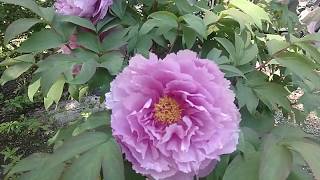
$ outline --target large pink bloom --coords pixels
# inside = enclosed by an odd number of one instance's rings
[[[78,16],[91,19],[94,23],[102,19],[106,16],[108,9],[112,4],[114,2],[111,0],[57,0],[55,4],[55,7],[58,13],[65,15],[71,15]]]
[[[111,124],[114,136],[120,145],[128,160],[133,163],[133,168],[138,172],[152,179],[160,180],[192,180],[193,176],[206,176],[212,170],[222,154],[232,153],[235,149],[238,141],[240,116],[237,108],[234,104],[234,94],[229,88],[230,82],[224,78],[224,74],[219,70],[218,66],[211,61],[198,58],[196,53],[185,49],[175,54],[169,54],[162,60],[151,54],[148,60],[140,55],[131,58],[129,66],[111,83],[111,97],[112,103],[108,102],[112,110]]]

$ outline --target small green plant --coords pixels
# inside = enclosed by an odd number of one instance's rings
[[[5,149],[0,152],[0,154],[4,156],[3,159],[4,157],[4,163],[5,161],[6,165],[2,165],[2,168],[4,168],[4,171],[5,173],[19,161],[20,161],[23,155],[18,153],[19,148],[14,148],[6,147]]]
[[[21,119],[13,121],[1,123],[0,126],[0,134],[24,134],[29,133],[33,134],[40,130],[48,131],[49,129],[49,125],[41,122],[37,119],[33,118],[26,118],[22,116]]]
[[[23,125],[21,125],[23,124],[17,121],[11,121],[9,122],[5,122],[0,124],[0,134],[18,134],[22,132]]]
[[[13,111],[20,111],[29,106],[33,104],[26,96],[18,96],[12,99],[6,100],[5,103],[4,107],[6,110]]]

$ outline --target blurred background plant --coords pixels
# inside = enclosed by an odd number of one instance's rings
[[[25,157],[31,153],[41,151],[46,151],[47,147],[44,143],[45,143],[50,135],[49,127],[51,122],[44,122],[32,117],[35,110],[40,107],[43,102],[37,95],[34,102],[30,101],[27,95],[27,88],[31,80],[30,76],[33,70],[31,69],[17,79],[9,83],[5,86],[0,86],[0,166],[0,179],[3,179],[2,174],[4,169],[8,169],[18,161],[21,157]],[[20,38],[24,39],[34,31],[38,31],[44,27],[41,23],[35,26],[27,32],[18,37],[9,44],[7,45],[4,44],[4,33],[8,25],[17,19],[24,18],[37,17],[29,10],[15,5],[7,4],[0,2],[0,63],[5,59],[9,57],[15,57],[20,54],[13,51],[21,41]],[[45,7],[53,5],[54,0],[37,0],[38,4]],[[4,66],[0,66],[0,75],[7,68]]]

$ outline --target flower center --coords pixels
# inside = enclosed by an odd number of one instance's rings
[[[166,96],[160,98],[158,103],[154,105],[155,117],[156,120],[164,124],[172,124],[178,122],[181,118],[182,110],[176,100],[170,97]]]

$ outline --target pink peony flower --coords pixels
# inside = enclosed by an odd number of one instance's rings
[[[150,179],[163,180],[192,180],[194,176],[202,177],[208,175],[213,169],[222,154],[232,153],[236,148],[238,142],[240,115],[237,108],[233,102],[235,98],[234,94],[229,88],[231,83],[224,78],[224,74],[219,70],[218,66],[211,61],[198,58],[196,53],[189,50],[185,50],[174,54],[169,54],[162,60],[152,53],[148,60],[139,54],[132,58],[129,65],[116,78],[111,85],[111,98],[108,103],[112,110],[111,126],[115,137],[127,159],[132,163],[134,170],[146,176]]]
[[[71,15],[78,16],[86,18],[90,18],[94,23],[102,19],[106,16],[108,9],[112,4],[114,2],[111,0],[57,0],[54,6],[56,7],[57,12],[63,15]]]

